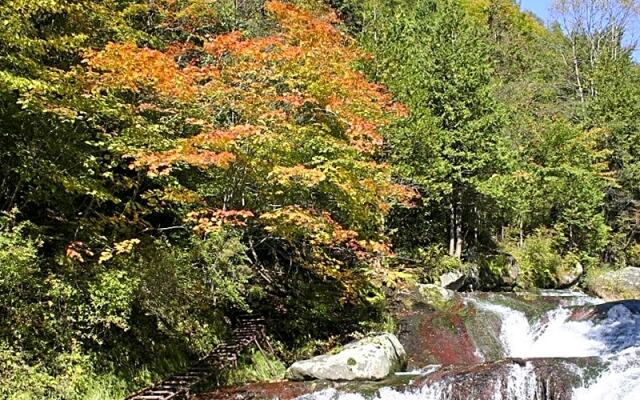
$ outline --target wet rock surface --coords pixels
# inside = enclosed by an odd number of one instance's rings
[[[476,347],[463,318],[466,312],[474,312],[465,308],[464,304],[455,304],[448,310],[434,310],[426,312],[417,311],[404,317],[399,323],[399,337],[404,344],[408,354],[408,369],[420,368],[426,365],[435,364],[476,364],[484,360],[476,351]]]
[[[459,294],[434,285],[421,285],[398,298],[395,312],[399,323],[399,339],[408,354],[409,373],[396,373],[382,380],[342,382],[323,380],[300,382],[291,381],[223,389],[198,397],[198,399],[249,399],[354,400],[394,400],[398,399],[449,400],[615,400],[640,399],[640,301],[621,301],[603,304],[598,300],[572,291],[546,291],[538,294],[494,293]]]
[[[289,381],[265,384],[256,384],[235,388],[227,388],[198,397],[199,400],[264,400],[271,399],[288,400],[296,398],[307,399],[338,399],[342,398],[354,400],[400,398],[404,396],[423,399],[442,398],[449,400],[492,400],[496,398],[496,393],[501,393],[506,400],[511,395],[522,395],[518,398],[530,400],[572,400],[572,388],[582,383],[583,376],[576,371],[590,369],[596,373],[603,368],[597,358],[586,359],[509,359],[496,362],[467,366],[455,365],[447,366],[425,376],[396,376],[381,382],[374,382],[356,385],[352,382],[331,382],[327,381],[305,382],[297,382]]]
[[[510,359],[473,366],[450,366],[427,376],[416,383],[421,392],[430,395],[447,394],[447,399],[458,400],[476,399],[481,400],[490,400],[495,399],[498,393],[501,398],[510,399],[515,395],[519,398],[531,400],[572,400],[572,388],[582,383],[582,377],[577,371],[586,368],[591,368],[595,370],[601,368],[598,359]]]
[[[619,270],[606,272],[594,278],[589,280],[588,285],[590,290],[598,296],[606,301],[613,301],[633,299],[640,299],[640,268],[628,267]]]
[[[438,296],[433,296],[433,290],[428,291],[429,295],[425,297],[423,288],[418,294],[411,294],[411,301],[402,301],[403,307],[396,315],[399,328],[398,336],[408,354],[408,369],[410,370],[433,364],[446,365],[455,364],[470,365],[503,359],[506,355],[503,351],[500,336],[502,321],[496,314],[479,308],[475,302],[490,302],[521,311],[533,321],[546,312],[556,307],[567,300],[550,296],[546,297],[536,295],[508,293],[478,293],[464,297],[458,294],[448,297],[448,301],[443,303]]]

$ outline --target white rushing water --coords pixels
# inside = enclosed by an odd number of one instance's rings
[[[593,381],[587,382],[585,386],[574,390],[573,400],[640,400],[640,315],[634,314],[624,305],[617,305],[610,308],[605,318],[595,323],[589,320],[581,321],[571,321],[571,310],[562,307],[546,313],[539,321],[531,325],[524,313],[507,307],[486,302],[476,302],[479,308],[499,315],[502,321],[501,338],[507,356],[515,358],[564,358],[599,357],[608,364],[608,368]],[[597,304],[596,300],[585,299],[584,304]],[[534,398],[525,396],[515,398],[524,400]]]
[[[632,312],[622,304],[614,305],[601,317],[577,321],[572,319],[572,306],[599,304],[598,300],[579,294],[555,291],[542,294],[544,296],[563,297],[559,307],[546,313],[532,324],[523,312],[484,300],[469,298],[469,302],[479,309],[498,316],[501,322],[500,339],[506,357],[518,359],[554,358],[559,360],[571,358],[597,357],[601,359],[602,368],[592,371],[582,370],[569,360],[563,365],[583,381],[582,387],[573,389],[572,400],[640,400],[640,315]],[[343,392],[329,389],[302,397],[306,400],[363,400],[368,399],[391,400],[457,400],[454,379],[448,376],[431,384],[410,388],[383,388],[370,395]],[[493,394],[491,400],[521,400],[550,399],[549,394],[540,392],[541,388],[533,360],[508,365],[508,371],[489,382],[478,382],[480,387],[483,383]],[[411,374],[425,376],[438,371],[440,366],[431,366]],[[482,399],[490,400],[482,393]]]
[[[548,313],[537,323],[531,326],[528,319],[524,313],[501,305],[486,303],[478,303],[478,307],[499,315],[502,321],[502,325],[500,337],[505,350],[506,356],[514,358],[523,358],[584,357],[599,356],[605,350],[605,345],[590,334],[594,328],[592,323],[588,322],[569,321],[570,311],[563,308],[557,309]]]

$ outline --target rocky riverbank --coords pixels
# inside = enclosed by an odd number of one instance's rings
[[[398,339],[407,355],[406,371],[391,370],[388,376],[381,380],[351,381],[352,377],[336,365],[329,369],[334,374],[326,379],[303,381],[287,381],[223,389],[200,396],[200,400],[223,399],[291,399],[301,397],[305,399],[377,399],[418,398],[426,400],[460,399],[491,400],[533,400],[636,399],[640,392],[637,376],[640,365],[640,301],[623,301],[606,303],[578,292],[566,291],[548,291],[537,294],[525,293],[457,293],[431,285],[420,285],[396,298],[394,308],[398,322]],[[341,363],[346,355],[338,353],[319,358],[326,368],[326,359]],[[350,345],[341,351],[357,351],[358,345]],[[603,391],[613,397],[596,397]]]

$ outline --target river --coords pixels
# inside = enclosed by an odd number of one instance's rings
[[[640,400],[640,301],[606,303],[578,292],[568,291],[548,291],[535,295],[480,293],[456,294],[459,303],[454,312],[425,309],[406,314],[400,338],[410,356],[410,371],[400,373],[381,384],[369,382],[321,385],[301,395],[290,396],[297,391],[274,388],[257,396],[246,395],[241,398],[261,397],[296,398],[303,400],[609,400]]]

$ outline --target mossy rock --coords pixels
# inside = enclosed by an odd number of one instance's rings
[[[421,300],[437,309],[443,310],[444,309],[448,309],[455,300],[455,292],[433,284],[421,284],[416,287],[420,296]]]
[[[628,267],[619,270],[609,271],[605,271],[601,273],[592,274],[587,280],[587,286],[589,290],[599,297],[607,301],[611,301],[640,299],[640,268]]]

